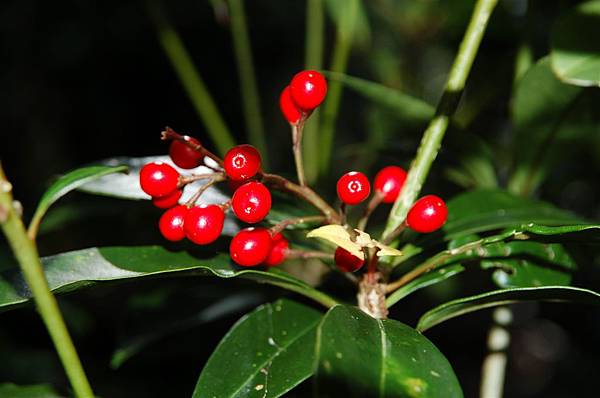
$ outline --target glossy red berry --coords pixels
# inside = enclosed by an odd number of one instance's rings
[[[374,181],[374,189],[383,194],[383,203],[393,203],[398,197],[405,182],[407,173],[403,168],[395,166],[387,166],[380,170],[376,175]]]
[[[300,119],[302,115],[301,112],[296,105],[292,100],[290,94],[290,89],[288,85],[282,92],[279,99],[279,103],[280,109],[285,119],[291,124],[296,124]]]
[[[281,233],[277,233],[272,239],[272,245],[269,253],[264,263],[266,265],[270,267],[279,265],[285,260],[286,256],[286,252],[289,247],[289,243],[285,237]]]
[[[251,145],[243,144],[231,148],[226,154],[224,158],[224,168],[228,177],[233,180],[245,180],[251,178],[260,170],[261,164],[261,158],[257,149]]]
[[[352,272],[356,271],[361,268],[364,264],[364,258],[357,257],[348,251],[341,247],[338,247],[335,252],[334,256],[334,260],[339,269],[345,272]]]
[[[370,193],[370,183],[367,177],[363,173],[354,171],[345,174],[337,181],[337,193],[339,198],[345,203],[349,205],[355,205],[366,199]]]
[[[221,207],[214,205],[201,205],[190,208],[185,218],[184,228],[185,234],[189,240],[197,244],[202,245],[208,244],[214,242],[221,234],[224,225],[225,215]]]
[[[184,227],[184,222],[188,209],[185,205],[180,205],[167,210],[161,217],[159,221],[159,229],[161,233],[167,240],[174,241],[182,240],[185,236]]]
[[[264,219],[270,210],[272,201],[270,192],[261,182],[251,181],[240,186],[233,195],[232,200],[232,208],[235,215],[242,221],[249,223],[257,223]]]
[[[305,111],[311,111],[320,105],[323,101],[327,93],[327,82],[321,73],[313,70],[301,71],[292,78],[290,85],[290,94],[291,98],[298,108]]]
[[[416,201],[408,213],[406,221],[407,226],[416,232],[425,233],[433,232],[443,226],[447,219],[448,211],[445,202],[437,196],[433,195],[427,195]]]
[[[178,204],[178,202],[182,195],[182,191],[178,189],[162,197],[152,197],[152,201],[155,206],[162,209],[168,209]]]
[[[267,229],[250,227],[240,231],[232,238],[230,245],[230,256],[238,265],[247,267],[259,265],[265,261],[271,249],[272,241],[271,234]]]
[[[155,162],[144,165],[140,172],[140,184],[143,191],[153,197],[161,197],[169,194],[176,190],[179,180],[179,173],[171,166],[162,162]]]
[[[170,145],[169,151],[169,155],[174,164],[184,169],[192,169],[198,167],[202,163],[203,155],[198,151],[192,148],[184,143],[177,140],[173,140]],[[200,142],[195,138],[187,136],[182,136],[186,141],[200,146]]]

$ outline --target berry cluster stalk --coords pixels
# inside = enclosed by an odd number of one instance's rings
[[[55,298],[50,290],[44,274],[38,252],[34,240],[28,237],[22,221],[13,203],[12,186],[6,178],[0,164],[0,225],[18,261],[26,281],[31,291],[38,310],[48,331],[69,379],[75,394],[79,398],[93,398],[94,396],[74,346]]]
[[[445,133],[448,127],[450,118],[456,110],[468,76],[489,20],[498,0],[477,0],[472,16],[449,74],[443,94],[437,107],[436,112],[425,132],[415,158],[408,173],[405,184],[390,213],[387,224],[382,237],[383,241],[389,240],[393,233],[404,221],[413,203],[418,196],[432,164],[436,157]]]

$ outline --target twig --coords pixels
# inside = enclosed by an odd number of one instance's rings
[[[363,215],[359,221],[357,225],[357,229],[364,231],[368,223],[370,217],[373,212],[379,205],[383,200],[384,196],[380,191],[376,191],[364,211]]]
[[[296,167],[299,184],[302,186],[306,186],[306,182],[304,170],[302,148],[302,139],[304,124],[304,115],[299,122],[295,124],[291,124],[292,137],[294,158]]]
[[[312,223],[323,223],[328,220],[323,216],[304,216],[306,217],[301,217],[288,219],[281,222],[270,228],[272,235],[274,235],[283,231],[289,226],[297,224]]]
[[[217,163],[221,167],[223,167],[223,161],[221,158],[210,151],[203,146],[192,142],[190,140],[186,140],[185,137],[175,132],[174,130],[167,126],[161,134],[161,140],[176,140],[186,145],[195,151],[200,152],[203,156],[208,157]]]
[[[225,179],[225,175],[221,173],[209,179],[205,184],[200,187],[199,188],[195,194],[186,202],[186,207],[190,207],[194,206],[197,201],[200,197],[209,187],[213,185],[217,182],[226,180]]]

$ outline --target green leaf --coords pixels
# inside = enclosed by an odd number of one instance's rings
[[[362,1],[357,1],[355,14],[350,21],[347,15],[348,9],[348,0],[325,0],[326,11],[327,11],[330,17],[337,26],[338,32],[347,38],[352,36],[352,41],[363,48],[369,44],[371,37],[371,31],[365,9]]]
[[[10,383],[4,383],[0,385],[0,397],[7,398],[62,398],[51,386],[43,384],[38,385],[20,386]]]
[[[313,371],[315,338],[316,330],[322,315],[317,311],[289,300],[279,300],[274,303],[261,306],[251,313],[241,318],[230,330],[221,341],[207,362],[199,378],[192,398],[233,397],[255,397],[268,398],[281,396],[312,375]]]
[[[29,228],[30,234],[36,235],[42,219],[52,204],[68,193],[90,182],[105,176],[117,173],[125,172],[129,169],[124,165],[118,166],[92,166],[76,169],[62,176],[49,187],[43,195],[33,216]]]
[[[471,191],[458,195],[448,202],[448,220],[443,229],[446,239],[452,239],[462,235],[520,226],[529,223],[548,225],[581,224],[581,219],[570,213],[559,209],[545,202],[515,196],[505,191],[499,190],[482,189]]]
[[[600,305],[600,294],[590,290],[581,288],[561,286],[544,286],[546,287],[503,289],[451,301],[441,305],[429,311],[422,316],[418,323],[417,330],[422,332],[444,321],[472,312],[491,307],[511,304],[526,301],[570,302],[584,304]]]
[[[595,243],[600,241],[600,225],[588,224],[565,225],[557,226],[553,226],[539,225],[531,223],[520,227],[520,230],[535,239],[542,240],[551,240],[555,241],[559,240],[563,242],[580,242]]]
[[[115,247],[93,248],[69,252],[43,258],[42,261],[49,286],[54,293],[63,293],[83,288],[98,282],[117,281],[155,276],[169,276],[173,274],[209,275],[224,278],[241,277],[275,285],[309,297],[326,306],[330,307],[337,302],[332,298],[284,272],[276,269],[263,270],[242,268],[233,265],[228,255],[202,252],[198,253],[169,251],[159,246],[141,246],[137,247]],[[0,272],[0,310],[31,300],[31,294],[18,268],[14,268]]]
[[[462,272],[465,268],[459,264],[455,264],[453,265],[433,270],[410,282],[395,291],[387,297],[386,304],[388,308],[395,304],[402,299],[416,291],[441,282]]]
[[[553,70],[560,79],[568,83],[580,86],[600,86],[600,42],[594,39],[599,35],[600,17],[600,1],[595,0],[582,3],[559,19],[552,31],[551,44],[552,49],[550,54]]]
[[[441,352],[427,339],[415,330],[397,321],[374,319],[355,307],[339,305],[331,309],[322,320],[317,333],[316,384],[319,391],[318,396],[327,397],[444,397],[449,398],[462,396],[461,388],[451,366]]]

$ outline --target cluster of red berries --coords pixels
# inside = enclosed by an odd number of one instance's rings
[[[434,232],[443,226],[447,219],[448,212],[445,202],[436,195],[426,195],[415,202],[407,215],[405,225],[416,232],[425,233]],[[376,174],[374,181],[375,196],[372,200],[371,206],[375,207],[380,203],[394,203],[402,190],[407,174],[405,170],[396,166],[386,166]],[[339,178],[336,188],[339,199],[346,205],[356,205],[368,198],[371,192],[371,184],[366,175],[360,172],[353,171],[345,174]],[[364,260],[355,256],[339,246],[335,253],[335,261],[340,269],[351,272],[360,269],[364,264]]]
[[[174,168],[165,162],[155,162],[144,165],[140,173],[140,184],[143,191],[151,196],[156,207],[169,209],[160,217],[159,229],[163,236],[170,241],[178,241],[186,238],[199,245],[209,244],[218,239],[222,232],[225,219],[225,213],[230,207],[238,219],[246,223],[254,224],[263,220],[270,211],[272,199],[269,189],[254,178],[261,172],[261,158],[259,153],[252,145],[239,145],[229,149],[222,162],[223,172],[213,173],[222,176],[221,180],[228,179],[235,189],[231,200],[222,204],[202,204],[196,205],[193,201],[183,205],[178,205],[183,186],[196,179],[183,176]],[[289,245],[287,240],[279,233],[273,236],[269,230],[259,227],[251,227],[240,230],[230,243],[231,258],[238,264],[244,266],[255,266],[261,264],[272,266],[280,264],[284,259]],[[204,157],[200,143],[196,139],[186,136],[179,136],[171,142],[169,154],[174,164],[185,169],[197,168],[203,161]]]
[[[327,92],[327,82],[321,73],[313,70],[309,70],[300,72],[293,77],[289,85],[285,87],[280,96],[279,103],[281,111],[285,119],[292,125],[297,125],[307,118],[325,99]]]

